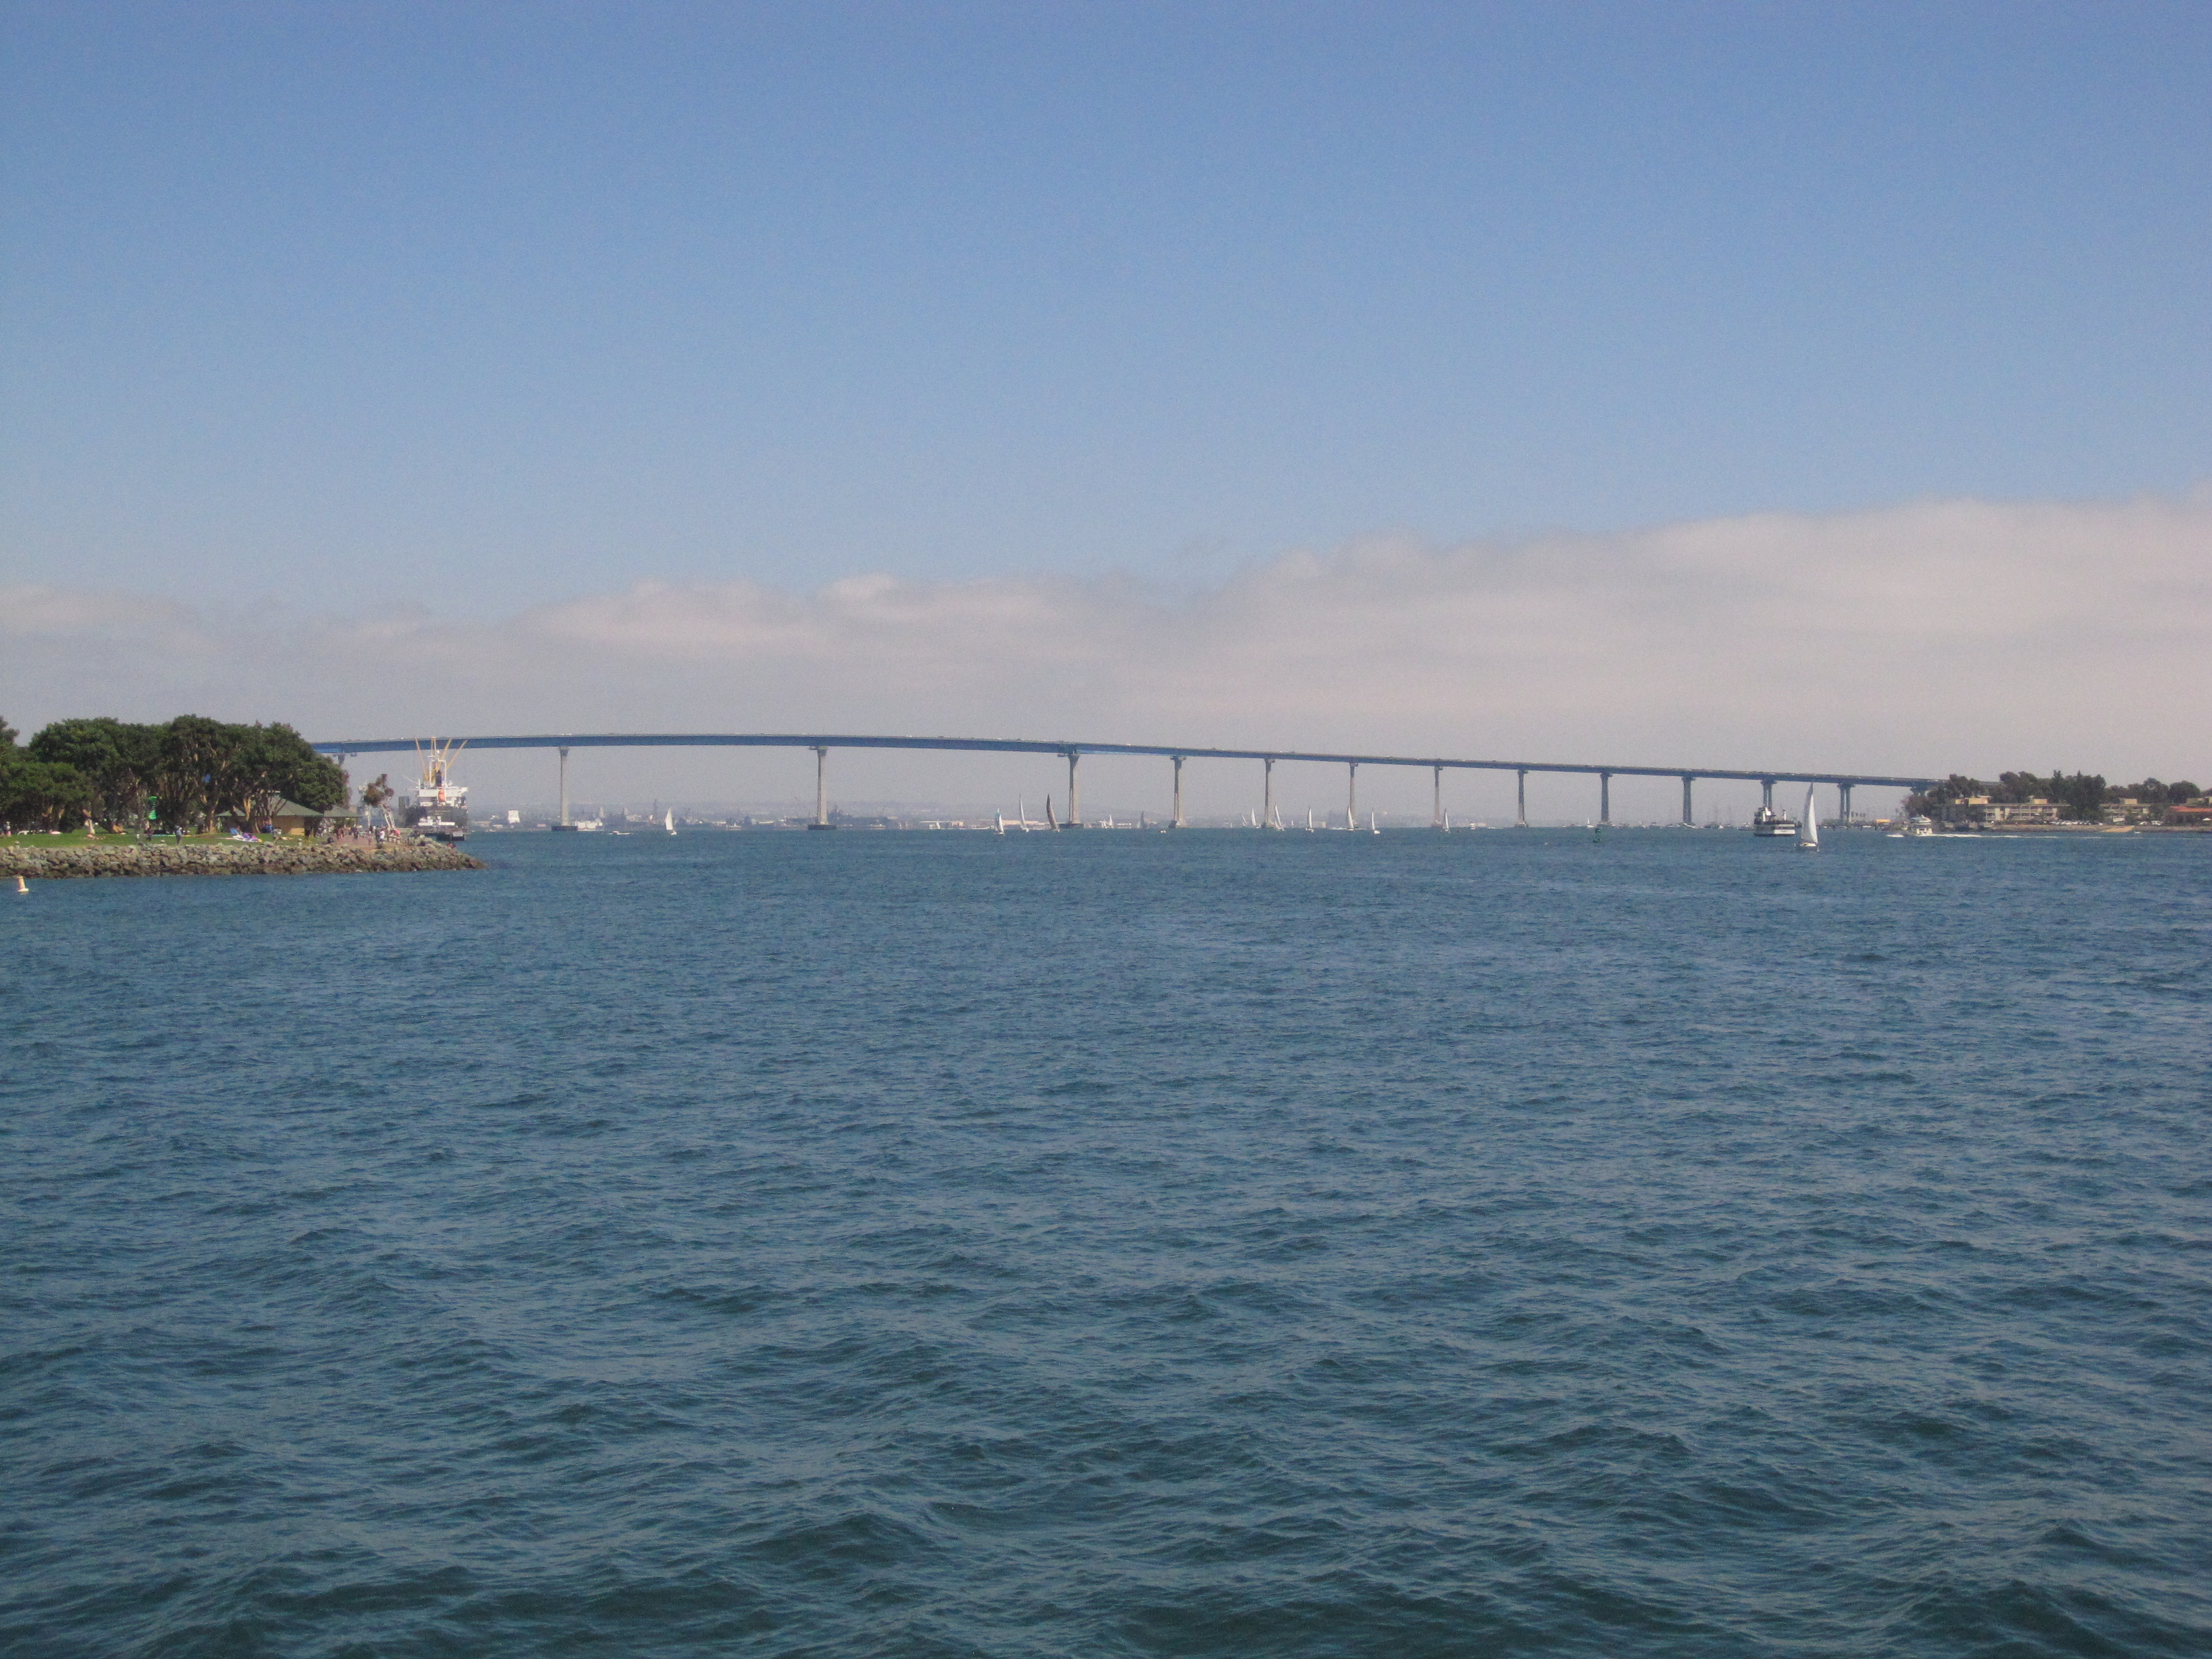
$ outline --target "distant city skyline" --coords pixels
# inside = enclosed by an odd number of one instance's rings
[[[830,726],[1385,748],[1409,743],[1874,770],[2017,765],[2209,770],[2199,690],[2212,571],[2212,14],[2185,5],[823,6],[17,3],[0,21],[0,716],[21,727],[64,713],[291,718],[316,737],[386,728]]]

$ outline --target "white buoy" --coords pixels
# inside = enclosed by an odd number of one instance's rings
[[[27,886],[24,877],[19,873],[15,878],[15,890],[17,894],[26,894],[27,890]]]

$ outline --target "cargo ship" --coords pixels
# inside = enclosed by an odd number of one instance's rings
[[[465,804],[466,787],[452,781],[452,763],[464,744],[458,741],[444,743],[432,738],[427,746],[417,744],[422,771],[414,795],[402,806],[401,826],[413,834],[450,845],[460,842],[467,834],[469,821]]]

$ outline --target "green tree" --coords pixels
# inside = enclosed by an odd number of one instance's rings
[[[365,813],[386,809],[398,793],[389,781],[388,774],[380,774],[374,781],[363,787],[360,797]]]
[[[34,759],[72,766],[84,780],[90,793],[89,811],[100,822],[143,830],[146,819],[149,777],[152,769],[160,728],[97,718],[65,720],[49,724],[31,740],[27,751]]]
[[[2047,781],[2045,797],[2058,805],[2062,817],[2077,822],[2098,822],[2110,792],[2102,775],[2075,774],[2067,777],[2055,769]]]
[[[2168,784],[2152,775],[2135,784],[2115,787],[2110,793],[2118,797],[2131,797],[2145,806],[2159,806],[2184,804],[2203,793],[2198,785],[2190,781],[2180,781]]]
[[[1906,797],[1905,810],[1909,815],[1948,822],[1954,815],[1959,804],[1973,796],[1991,795],[1995,786],[1955,773],[1941,782]]]
[[[93,795],[86,777],[74,767],[17,746],[15,730],[0,720],[0,830],[56,830],[83,818]]]
[[[319,811],[344,804],[349,791],[345,775],[334,762],[317,753],[293,727],[281,724],[231,728],[236,740],[224,772],[225,809],[252,823],[262,823],[272,813],[278,800],[285,798]]]
[[[16,744],[17,732],[0,718],[0,833],[6,833],[12,826],[12,817],[8,809],[12,794],[11,779],[15,769],[24,758]]]
[[[246,823],[264,820],[279,799],[288,798],[319,811],[344,803],[349,791],[345,775],[335,763],[319,754],[289,725],[228,725],[200,715],[179,716],[159,732],[151,776],[164,826],[187,829],[210,828],[227,814]]]
[[[210,828],[230,787],[228,773],[237,743],[234,728],[205,716],[181,715],[162,726],[155,747],[152,792],[157,802],[160,822],[165,830],[183,833]]]
[[[18,751],[12,753],[3,772],[0,772],[0,823],[11,830],[58,830],[84,817],[93,796],[88,781],[76,769],[65,763],[40,761]]]

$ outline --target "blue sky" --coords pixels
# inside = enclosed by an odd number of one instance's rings
[[[53,4],[1,5],[0,580],[317,611],[413,604],[467,617],[656,580],[811,587],[862,571],[919,581],[1121,572],[1171,590],[1200,587],[1286,551],[1400,532],[1437,544],[1772,511],[1819,514],[1962,495],[2007,501],[2184,495],[2212,472],[2212,9],[2174,4],[1613,5]]]

